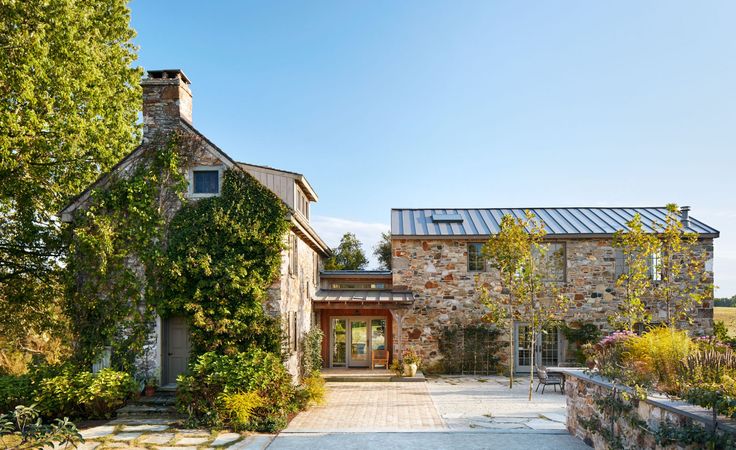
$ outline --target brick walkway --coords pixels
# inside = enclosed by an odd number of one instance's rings
[[[319,407],[314,407],[296,416],[285,431],[289,433],[294,432],[399,431],[439,431],[447,429],[428,392],[427,383],[419,382],[337,382],[327,384],[328,389],[326,405]]]

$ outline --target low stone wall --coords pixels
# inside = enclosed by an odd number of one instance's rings
[[[684,432],[685,439],[698,439],[697,435],[710,435],[713,425],[711,412],[705,409],[682,401],[672,400],[664,396],[651,396],[643,400],[637,400],[632,396],[627,400],[627,394],[633,393],[629,389],[615,386],[599,376],[589,375],[581,370],[570,370],[565,372],[565,389],[567,405],[567,427],[570,434],[581,439],[587,444],[597,449],[621,448],[628,449],[696,449],[705,448],[701,442],[657,443],[657,432],[670,425]],[[715,448],[733,448],[728,445],[736,444],[736,421],[719,417],[717,424],[717,432],[721,439],[730,439],[731,443]],[[612,400],[611,394],[614,388],[623,393],[623,400]]]

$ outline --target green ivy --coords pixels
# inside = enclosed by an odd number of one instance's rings
[[[186,161],[186,153],[181,150],[182,135],[174,134],[153,141],[145,147],[123,177],[115,175],[91,193],[87,209],[80,209],[70,234],[70,260],[66,312],[72,319],[76,361],[81,366],[89,367],[97,358],[106,345],[113,347],[113,366],[131,372],[135,358],[141,351],[151,324],[153,311],[150,305],[163,269],[167,265],[164,258],[165,210],[173,203],[182,202],[187,183],[181,169]]]
[[[279,275],[281,264],[281,255],[289,226],[284,205],[275,195],[248,174],[233,169],[225,172],[221,195],[186,204],[178,211],[169,226],[167,258],[168,266],[156,304],[161,315],[182,315],[189,320],[194,355],[212,351],[232,353],[256,347],[279,354],[281,344],[281,333],[278,321],[264,313],[263,303],[267,300],[267,290]]]

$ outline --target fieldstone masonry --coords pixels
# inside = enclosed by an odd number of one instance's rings
[[[426,365],[430,367],[439,362],[438,339],[441,330],[448,325],[477,323],[486,312],[486,308],[479,303],[477,286],[481,283],[493,290],[501,292],[499,273],[492,269],[481,272],[468,272],[467,244],[472,241],[461,239],[392,239],[393,290],[414,292],[415,301],[411,309],[404,317],[401,330],[395,325],[394,333],[401,338],[403,347],[412,346],[421,354]],[[566,281],[558,286],[562,292],[570,297],[572,304],[566,316],[566,323],[593,323],[604,331],[612,331],[607,318],[616,311],[621,300],[615,284],[615,252],[611,238],[565,239],[566,248]],[[693,324],[682,323],[681,327],[690,329],[697,334],[710,334],[713,327],[713,305],[707,302],[692,314]],[[708,260],[712,261],[713,244],[711,239],[703,239],[698,251],[707,252]],[[663,321],[665,316],[662,304],[658,309],[652,312],[654,322]],[[712,264],[706,266],[707,276],[712,284]],[[506,360],[506,351],[498,356]]]

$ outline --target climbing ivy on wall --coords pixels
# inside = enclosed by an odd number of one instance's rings
[[[202,140],[187,134],[176,133],[151,140],[134,164],[93,192],[86,209],[80,209],[70,236],[71,257],[66,310],[72,319],[77,363],[88,366],[96,360],[105,346],[112,345],[113,367],[133,372],[136,357],[142,353],[156,313],[162,316],[179,315],[187,317],[190,327],[194,355],[209,351],[229,353],[246,350],[254,346],[278,353],[280,349],[281,333],[278,320],[267,315],[263,308],[268,289],[279,275],[281,256],[289,226],[286,216],[287,210],[278,197],[249,175],[239,170],[226,170],[220,196],[187,201],[184,195],[187,189],[184,171],[192,162],[195,154],[202,151]]]
[[[132,371],[135,356],[141,352],[152,318],[151,300],[155,295],[158,281],[167,265],[163,245],[166,227],[165,211],[182,201],[187,184],[181,169],[187,162],[187,153],[182,150],[182,136],[177,133],[154,140],[142,149],[141,153],[122,174],[113,174],[111,179],[92,192],[86,208],[80,209],[69,235],[71,257],[67,272],[68,290],[65,308],[72,322],[76,362],[85,366],[92,365],[106,345],[112,346],[113,366],[122,370]]]
[[[279,353],[281,336],[278,320],[265,315],[263,304],[267,297],[267,290],[279,275],[281,264],[281,252],[285,247],[285,235],[289,228],[285,206],[274,194],[249,175],[235,170],[225,171],[221,195],[189,203],[179,210],[169,227],[167,258],[170,265],[157,306],[160,313],[182,315],[189,319],[194,354],[210,351],[229,353],[247,350],[255,346],[271,352]]]

